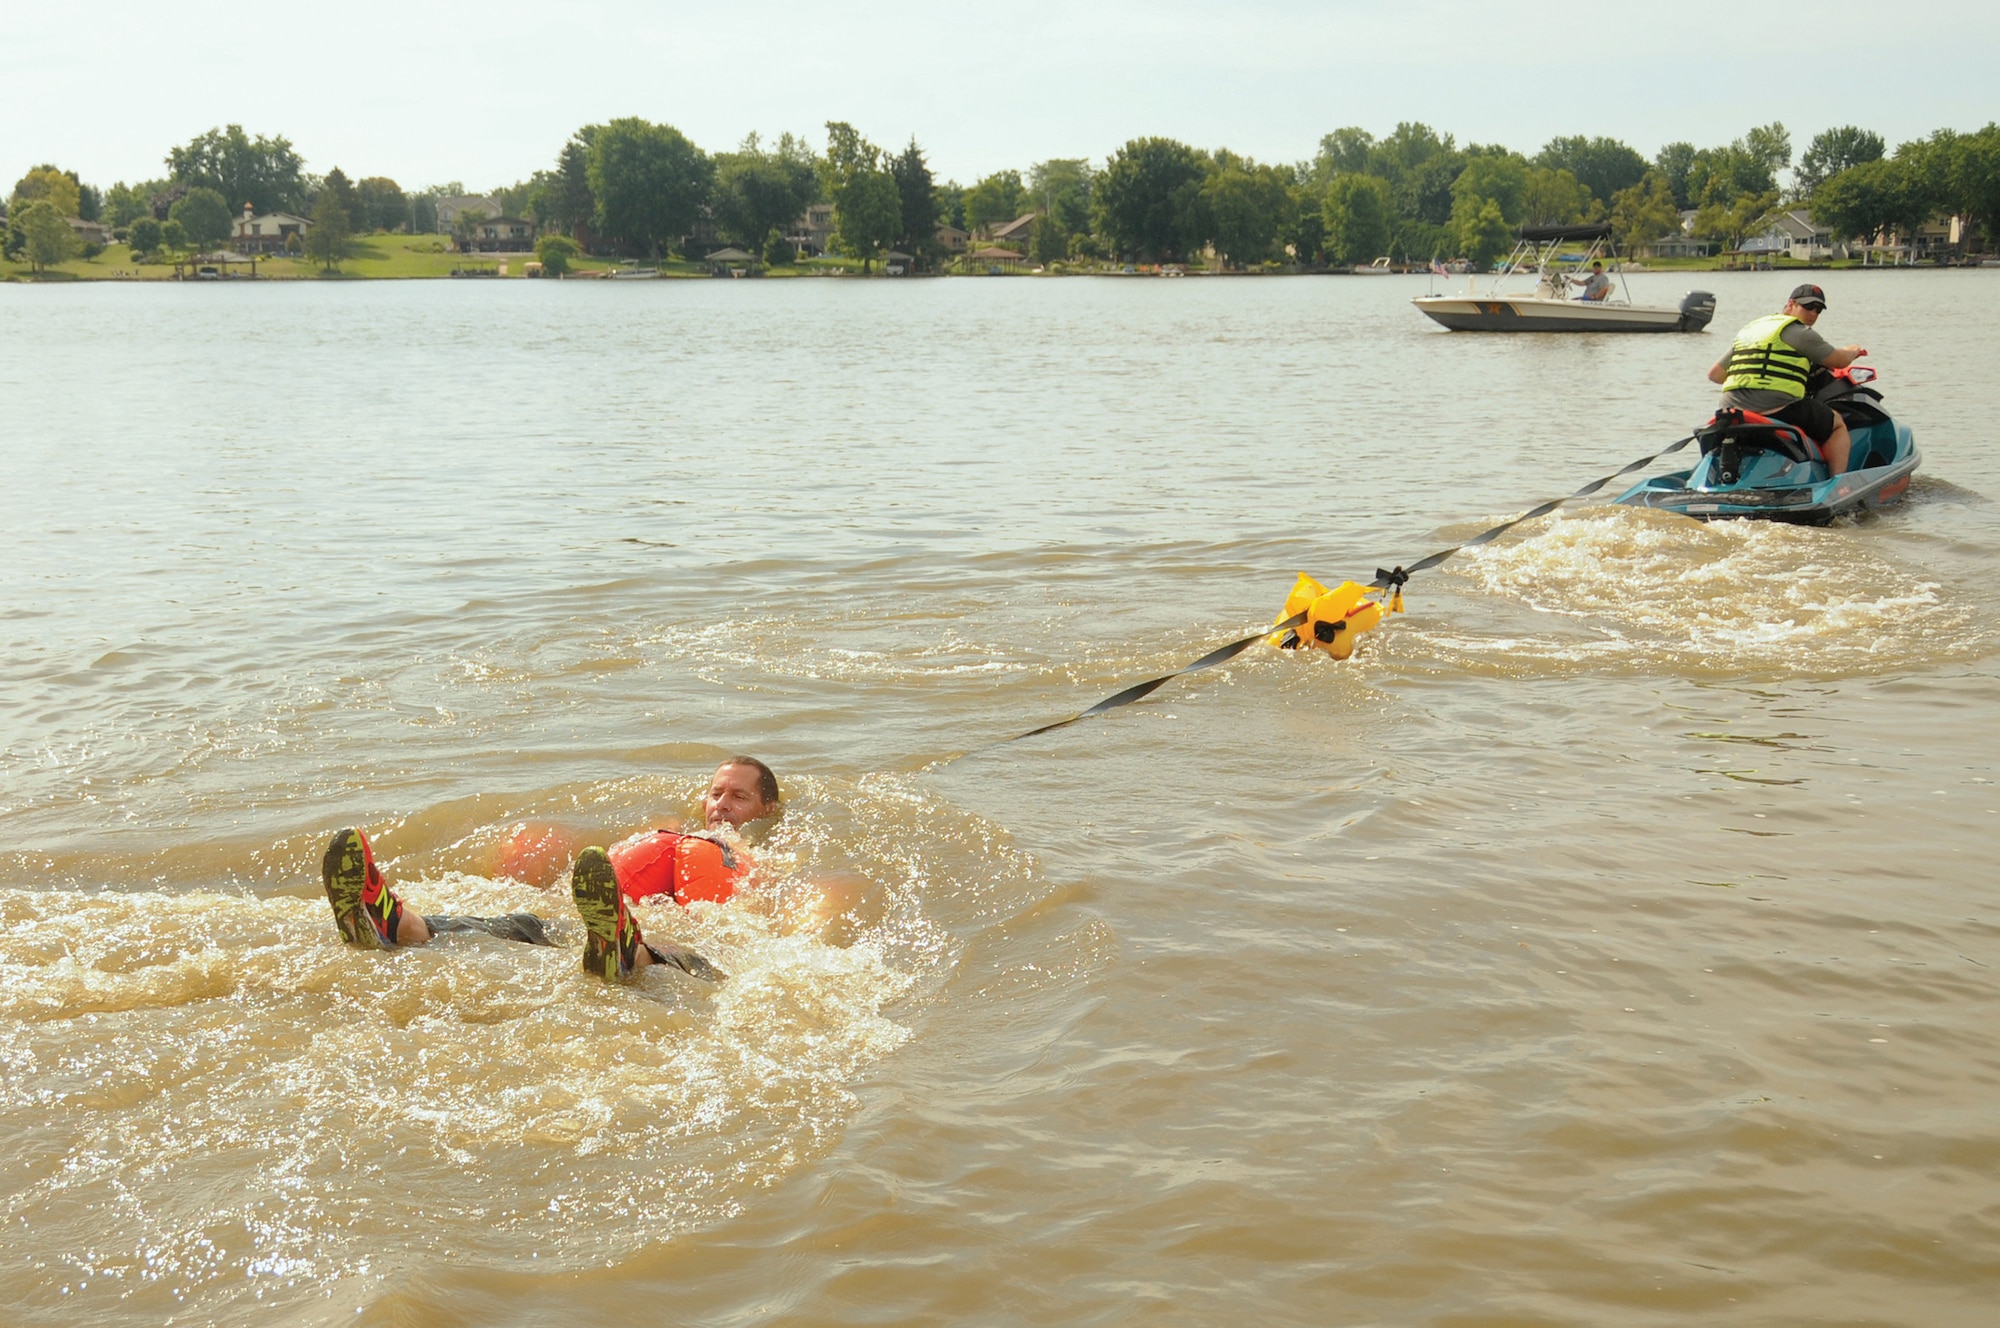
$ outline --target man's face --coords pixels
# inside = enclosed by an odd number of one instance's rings
[[[707,826],[715,827],[725,824],[738,828],[769,813],[773,808],[761,797],[761,773],[753,767],[725,764],[716,769],[702,807]]]
[[[1788,300],[1783,312],[1798,319],[1809,327],[1815,324],[1823,309],[1819,306],[1803,304]]]

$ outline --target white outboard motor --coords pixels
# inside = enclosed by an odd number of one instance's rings
[[[1682,332],[1697,332],[1703,330],[1713,318],[1716,307],[1716,298],[1711,292],[1695,290],[1687,293],[1679,304],[1680,317],[1678,327]]]

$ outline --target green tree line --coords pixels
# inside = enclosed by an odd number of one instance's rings
[[[1382,137],[1355,126],[1325,134],[1312,160],[1280,165],[1162,137],[1131,139],[1095,168],[1087,159],[1057,159],[995,172],[967,186],[936,179],[914,138],[900,152],[877,147],[846,122],[828,122],[822,152],[787,132],[770,142],[753,133],[732,151],[707,153],[673,126],[630,117],[578,128],[547,169],[493,192],[503,210],[593,246],[654,258],[720,241],[782,264],[793,257],[787,235],[812,204],[831,203],[834,247],[869,264],[893,248],[933,266],[947,257],[936,233],[946,223],[976,234],[1029,215],[1028,256],[1040,262],[1102,258],[1144,262],[1182,261],[1211,250],[1227,265],[1364,263],[1384,255],[1411,262],[1448,257],[1489,265],[1522,226],[1604,222],[1627,247],[1689,229],[1697,237],[1734,246],[1783,206],[1802,207],[1844,237],[1909,231],[1941,212],[1972,217],[1991,239],[2000,229],[2000,125],[1966,133],[1944,130],[1889,151],[1879,134],[1850,125],[1818,133],[1796,160],[1784,124],[1755,125],[1727,144],[1668,143],[1650,159],[1614,137],[1556,136],[1534,154],[1456,140],[1421,123],[1404,122]],[[290,142],[225,125],[168,151],[164,178],[98,191],[54,164],[32,169],[9,196],[8,255],[25,253],[32,205],[124,229],[145,249],[203,248],[224,242],[241,207],[310,216],[312,258],[336,265],[358,233],[434,226],[437,196],[466,192],[457,182],[409,193],[388,177],[311,176]],[[43,255],[65,248],[41,212],[33,213]]]
[[[1809,195],[1813,219],[1843,236],[1869,236],[1884,231],[1908,236],[1933,217],[1952,214],[1976,221],[1989,246],[2000,238],[2000,125],[1991,124],[1969,135],[1941,129],[1926,138],[1900,145],[1892,156],[1884,153],[1881,139],[1869,133],[1851,145],[1852,150],[1835,159]]]
[[[767,263],[789,263],[795,256],[787,237],[811,204],[831,202],[838,247],[868,264],[890,249],[901,249],[924,262],[936,262],[942,256],[936,233],[945,205],[921,147],[913,140],[899,153],[882,150],[845,122],[828,123],[826,151],[816,154],[802,139],[786,133],[768,144],[754,132],[732,151],[707,154],[673,126],[630,117],[577,129],[550,168],[535,174],[524,189],[523,211],[541,227],[653,259],[685,247],[696,233],[710,230],[718,241],[761,256]]]
[[[161,256],[213,249],[226,245],[245,206],[258,215],[284,211],[315,221],[304,244],[330,267],[348,254],[355,234],[418,228],[423,197],[407,193],[391,178],[376,176],[353,182],[337,165],[323,177],[306,172],[304,161],[286,137],[251,136],[234,124],[211,130],[171,149],[164,159],[166,176],[130,184],[121,181],[102,192],[82,182],[76,173],[48,164],[34,168],[16,184],[7,204],[6,256],[17,257],[26,251],[26,207],[41,200],[55,216],[102,222],[141,256]],[[42,223],[42,252],[52,254],[60,247],[52,229]],[[430,191],[430,195],[463,190],[455,185]]]

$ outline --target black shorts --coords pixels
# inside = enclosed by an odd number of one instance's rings
[[[1836,429],[1838,421],[1834,412],[1826,403],[1810,398],[1803,398],[1774,411],[1766,412],[1770,417],[1794,425],[1802,430],[1817,443],[1825,444]]]

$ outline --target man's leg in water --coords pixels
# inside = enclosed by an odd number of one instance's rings
[[[696,953],[671,944],[649,945],[629,912],[623,892],[619,889],[613,865],[604,849],[592,846],[578,854],[572,873],[572,895],[587,932],[582,965],[585,970],[607,981],[626,981],[654,963],[670,965],[705,980],[720,981],[724,975]]]
[[[486,917],[462,915],[425,915],[422,919],[433,937],[451,933],[478,932],[502,939],[543,946],[553,946],[554,942],[547,937],[543,921],[532,913],[516,912],[496,917]]]
[[[492,918],[435,915],[427,918],[405,908],[373,861],[371,845],[362,831],[351,828],[335,833],[323,860],[323,883],[344,941],[361,948],[372,949],[423,944],[439,933],[474,931],[531,944],[551,945],[540,920],[531,914],[518,913]]]

